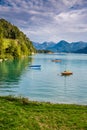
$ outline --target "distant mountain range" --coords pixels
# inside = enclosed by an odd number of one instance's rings
[[[66,41],[62,40],[56,43],[52,42],[47,42],[39,43],[33,42],[34,47],[38,50],[49,50],[53,52],[69,52],[82,53],[80,52],[85,53],[83,52],[87,53],[86,49],[87,51],[87,42],[80,41],[78,42],[74,42],[70,43]]]
[[[49,50],[47,49],[51,48],[55,46],[55,43],[53,42],[42,42],[44,43],[33,42],[34,47],[38,50]]]
[[[82,53],[87,54],[87,47],[84,48],[76,51],[76,53]]]

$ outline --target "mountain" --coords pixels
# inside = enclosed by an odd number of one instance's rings
[[[79,41],[80,42],[75,42],[71,43],[71,51],[73,52],[84,48],[87,47],[87,42]]]
[[[74,52],[76,53],[82,53],[87,54],[87,47],[84,48],[76,51]]]
[[[45,42],[41,43],[33,42],[34,47],[38,50],[50,50],[48,49],[52,47],[56,44],[53,42]]]
[[[41,44],[37,42],[32,42],[33,46],[38,50],[40,49],[41,51],[40,47],[41,49]]]
[[[43,42],[42,44],[38,43],[34,43],[33,41],[33,44],[36,48],[38,50],[47,50],[55,52],[76,52],[76,51],[84,48],[87,47],[87,42],[81,42],[83,41],[69,43],[69,42],[62,40],[56,43],[52,42]]]
[[[54,46],[50,48],[51,52],[53,50],[55,52],[69,52],[70,50],[70,44],[67,42],[63,40],[62,40],[59,42]]]
[[[19,28],[13,25],[9,22],[4,19],[0,19],[0,57],[1,59],[8,58],[19,58],[23,56],[26,56],[32,53],[33,52],[37,51],[36,50],[33,45],[29,38],[27,38],[27,37],[23,32],[18,29]]]

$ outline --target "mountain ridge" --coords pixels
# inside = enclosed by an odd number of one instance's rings
[[[84,48],[76,51],[75,53],[80,53],[87,54],[87,47]]]
[[[79,41],[75,42],[71,42],[71,43],[64,40],[62,40],[56,43],[54,42],[46,42],[46,41],[42,43],[40,43],[36,42],[38,43],[32,42],[34,46],[34,48],[35,46],[37,50],[47,50],[55,52],[75,52],[86,47],[87,47],[87,42]]]

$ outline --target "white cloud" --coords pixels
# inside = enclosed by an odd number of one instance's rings
[[[63,28],[64,28],[65,32],[80,32],[78,31],[83,32],[87,30],[83,28],[85,27],[86,29],[87,25],[85,21],[86,20],[87,22],[87,17],[86,19],[87,15],[87,12],[86,14],[87,10],[87,9],[83,9],[81,10],[75,10],[67,12],[63,12],[57,15],[55,15],[54,19],[56,22],[57,23]]]
[[[87,0],[46,0],[14,0],[16,1],[8,0],[0,0],[5,3],[3,4],[0,3],[0,17],[6,18],[9,21],[17,26],[22,30],[34,41],[38,40],[39,41],[44,40],[42,41],[51,40],[58,41],[59,39],[72,40],[72,36],[74,40],[78,38],[79,38],[78,40],[82,38],[82,40],[87,39],[87,38],[84,38],[84,37],[87,32]]]

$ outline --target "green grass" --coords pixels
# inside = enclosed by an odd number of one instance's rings
[[[15,97],[8,96],[4,97],[0,97],[0,130],[87,130],[87,106],[74,105],[60,104],[54,104],[42,102],[36,102],[30,101],[26,98],[21,98]]]

